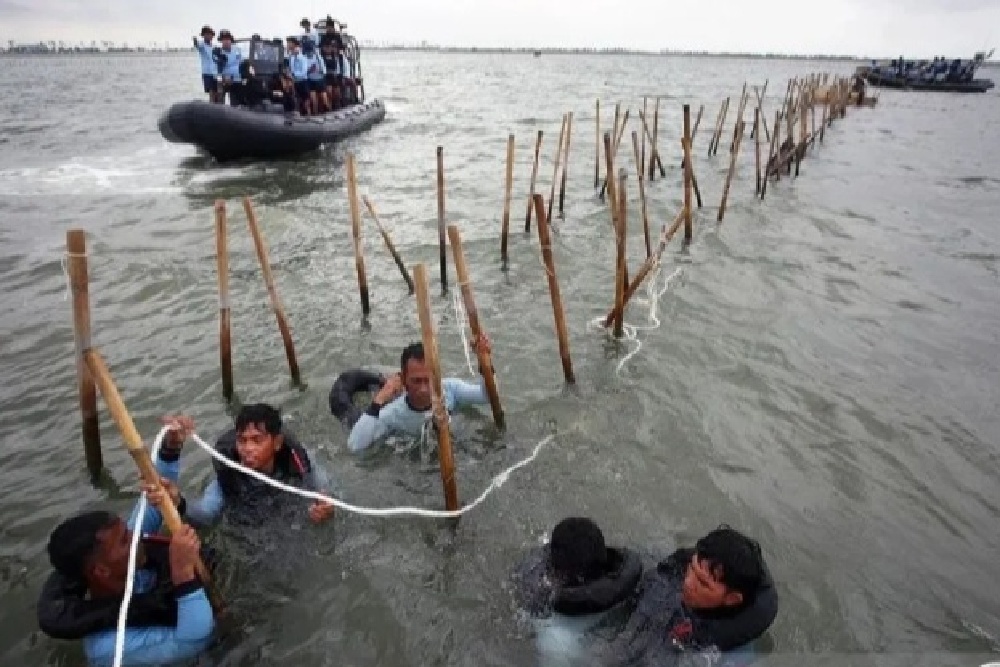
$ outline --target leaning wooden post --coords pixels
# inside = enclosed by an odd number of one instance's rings
[[[504,203],[502,222],[501,241],[501,258],[502,266],[506,267],[508,263],[508,239],[512,190],[514,159],[515,136],[512,132],[508,137]]]
[[[243,205],[262,271],[271,306],[275,314],[286,355],[292,380],[297,385],[301,384],[300,373],[295,354],[294,346],[283,308],[275,286],[269,261],[267,248],[259,228],[251,200],[248,196],[244,196]]]
[[[97,405],[97,388],[83,357],[83,352],[91,346],[90,308],[89,303],[89,281],[85,231],[79,229],[69,229],[66,234],[67,256],[67,266],[72,294],[72,304],[79,401],[82,420],[82,435],[86,463],[89,473],[94,478],[98,477],[103,467],[103,463]]]
[[[693,237],[693,232],[691,212],[691,180],[692,173],[690,144],[690,104],[683,104],[683,134],[684,166],[684,217],[685,239],[686,243],[691,241]]]
[[[799,107],[800,117],[800,140],[799,145],[796,150],[795,169],[795,176],[799,177],[800,163],[804,156],[807,147],[808,133],[807,99],[805,97],[808,93],[803,92],[802,100]]]
[[[462,297],[470,328],[474,341],[479,340],[480,336],[484,333],[481,327],[465,260],[464,252],[458,227],[454,225],[449,225],[448,230],[449,240],[452,250],[455,268]],[[505,428],[505,421],[497,387],[490,353],[480,349],[478,345],[476,349],[480,367],[496,426],[500,429]]]
[[[227,232],[227,219],[225,201],[220,199],[215,201],[217,261],[219,292],[220,324],[220,357],[224,398],[228,401],[233,397],[233,375],[231,349],[230,309],[229,296],[228,265]]]
[[[567,183],[568,169],[570,150],[570,145],[572,133],[573,112],[571,110],[568,114],[565,148],[562,167],[562,174],[559,195],[559,213],[564,214],[564,202]]]
[[[352,232],[356,269],[363,315],[366,319],[370,315],[370,309],[369,294],[361,238],[360,211],[358,203],[355,157],[353,153],[347,153],[347,186],[352,228]]]
[[[644,185],[643,170],[638,144],[637,131],[632,131],[632,141],[638,173],[638,183],[640,198],[643,228],[647,259],[652,253],[649,228],[647,204]],[[651,150],[651,163],[655,163],[655,146]]]
[[[543,138],[543,130],[538,130],[537,135],[533,166],[530,179],[528,204],[526,212],[525,223],[525,233],[530,232],[533,201],[539,165],[540,152]]]
[[[754,126],[753,131],[755,143],[756,184],[755,189],[756,194],[760,194],[761,184],[761,157],[760,122],[760,106],[754,108]]]
[[[596,112],[595,116],[596,120],[595,160],[594,181],[594,188],[597,189],[600,185],[600,172],[601,140],[600,117],[600,99],[596,98]]]
[[[772,174],[772,159],[776,155],[775,150],[777,145],[777,155],[780,155],[780,145],[779,141],[780,131],[780,110],[776,110],[775,117],[774,131],[771,137],[771,141],[768,155],[768,159],[764,171],[760,193],[761,201],[765,196],[769,180]],[[776,181],[779,177],[777,167],[774,171]]]
[[[562,118],[561,128],[557,147],[554,158],[553,174],[547,211],[547,220],[551,220],[553,207],[561,162],[563,146],[565,139],[568,117],[565,113]]]
[[[408,287],[409,294],[413,294],[415,289],[413,281],[402,259],[396,249],[387,230],[386,231],[382,225],[375,209],[368,197],[363,195],[362,200],[368,212],[380,233],[387,248]]]
[[[542,196],[535,194],[533,200],[537,221],[538,234],[544,267],[546,271],[556,330],[560,355],[565,381],[569,384],[575,384],[575,378],[571,362],[568,332],[557,278],[554,265],[548,221],[544,220],[544,201]]]
[[[103,359],[96,349],[90,348],[83,352],[85,362],[104,399],[106,405],[121,434],[129,453],[135,462],[145,484],[160,486],[160,476],[156,471],[148,451],[145,447]],[[224,604],[208,570],[199,556],[196,562],[196,573],[205,587],[207,595],[217,616],[224,610]],[[177,509],[173,504],[168,502],[159,510],[170,533],[177,534],[184,525]]]
[[[742,142],[743,134],[742,124],[737,127],[737,133],[732,146],[731,153],[731,157],[729,169],[725,183],[717,221],[721,222],[724,217],[731,181],[735,171],[736,163]]]
[[[655,179],[655,165],[658,159],[658,121],[660,97],[656,96],[654,106],[654,114],[652,134],[651,158],[648,167],[648,178],[651,183]]]
[[[456,511],[459,506],[454,460],[451,445],[448,414],[445,406],[441,375],[430,305],[427,271],[424,262],[415,266],[414,271],[417,305],[424,351],[427,362],[430,367],[434,405],[432,411],[437,428],[439,460],[446,507],[447,511]]]
[[[447,293],[448,288],[446,246],[445,213],[445,188],[444,177],[443,146],[438,146],[436,150],[437,166],[437,203],[439,246],[440,277],[443,293]]]

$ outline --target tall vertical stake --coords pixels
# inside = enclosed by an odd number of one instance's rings
[[[445,200],[444,170],[443,157],[443,146],[438,146],[436,150],[437,166],[437,200],[440,268],[440,275],[443,293],[448,293],[448,287],[446,245]]]
[[[67,256],[67,264],[73,301],[72,305],[75,343],[75,354],[78,384],[79,403],[82,421],[82,435],[86,464],[92,478],[98,477],[103,467],[103,463],[97,407],[97,386],[84,360],[83,353],[91,347],[91,336],[89,294],[89,276],[86,249],[86,237],[83,229],[69,229],[66,234]]]
[[[215,201],[216,236],[220,318],[220,356],[224,397],[228,402],[233,396],[233,376],[231,350],[230,310],[229,295],[228,264],[227,223],[225,201],[220,199]]]

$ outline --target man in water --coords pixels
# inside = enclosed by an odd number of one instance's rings
[[[49,559],[54,570],[44,585],[37,606],[38,623],[41,630],[50,637],[63,640],[83,640],[84,652],[90,665],[111,665],[115,651],[117,619],[126,588],[128,563],[138,506],[127,523],[112,513],[98,511],[84,513],[63,521],[52,533],[48,545]],[[162,525],[162,515],[153,507],[148,507],[139,529],[143,534],[136,556],[136,570],[124,641],[123,666],[161,664],[193,658],[208,647],[214,628],[213,612],[201,581],[197,578],[195,569],[200,550],[200,542],[193,528],[187,526],[171,537],[156,536]],[[180,471],[177,459],[162,450],[154,464],[160,477],[176,481]]]
[[[743,654],[753,653],[752,645],[773,623],[778,611],[777,592],[763,558],[759,544],[724,524],[699,540],[694,548],[680,548],[644,576],[639,588],[639,600],[625,630],[616,641],[615,655],[625,656],[624,665],[656,665],[669,663],[669,656],[682,652],[724,653],[723,664],[738,664]]]
[[[204,92],[208,95],[210,104],[216,102],[218,97],[218,82],[219,68],[213,54],[212,41],[216,33],[210,26],[206,25],[201,30],[200,37],[193,37],[194,48],[199,52]]]
[[[413,343],[406,347],[401,354],[401,371],[391,376],[375,396],[367,411],[356,422],[348,439],[348,447],[353,452],[361,452],[392,433],[419,436],[432,408],[431,371],[426,362],[422,343]],[[473,384],[456,378],[443,378],[442,383],[444,406],[449,414],[459,407],[466,405],[484,405],[489,401],[481,374],[478,383]],[[477,350],[488,355],[491,349],[489,338],[481,335],[475,344]]]
[[[591,518],[571,517],[559,522],[552,531],[550,543],[543,547],[530,549],[515,572],[515,590],[519,606],[532,616],[542,663],[549,666],[581,664],[583,635],[606,619],[613,610],[620,607],[633,595],[642,573],[642,563],[638,554],[628,549],[607,547],[601,530]]]
[[[235,426],[220,437],[216,444],[216,450],[229,460],[288,485],[329,495],[329,479],[326,473],[284,427],[278,410],[267,404],[245,405],[236,417]],[[151,502],[161,502],[165,493],[177,507],[180,514],[194,525],[202,527],[215,523],[224,513],[237,522],[258,524],[281,514],[286,507],[295,511],[302,499],[286,491],[275,488],[245,473],[213,460],[215,476],[199,499],[190,502],[181,495],[174,480],[162,480],[162,490],[148,489]],[[165,445],[166,457],[179,457],[184,440],[194,427],[193,421],[186,417],[170,418],[180,426]],[[333,516],[334,505],[314,500],[308,507],[308,518],[317,525]]]

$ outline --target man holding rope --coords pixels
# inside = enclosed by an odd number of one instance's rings
[[[215,449],[229,461],[289,485],[330,495],[330,484],[328,475],[284,427],[278,410],[267,404],[244,405],[236,418],[235,426],[220,437]],[[176,484],[168,479],[161,480],[161,487],[143,487],[155,507],[168,496],[185,520],[199,527],[206,527],[216,522],[224,512],[237,522],[258,524],[274,517],[288,503],[299,503],[300,499],[268,485],[233,467],[214,460],[215,476],[199,499],[190,502],[181,495]],[[179,457],[184,442],[195,429],[190,417],[179,416],[166,418],[177,425],[164,444],[165,449]],[[317,501],[308,507],[308,517],[316,524],[323,523],[333,515],[334,505]]]
[[[400,433],[412,436],[419,436],[433,407],[430,368],[427,364],[422,343],[412,343],[402,351],[400,363],[401,370],[387,379],[384,385],[374,397],[368,409],[355,424],[348,439],[348,447],[353,452],[361,452],[392,433]],[[481,372],[477,383],[467,382],[457,378],[443,378],[442,383],[444,407],[450,415],[458,407],[466,405],[482,405],[490,403]],[[475,342],[476,351],[489,356],[491,349],[489,338],[483,334]]]

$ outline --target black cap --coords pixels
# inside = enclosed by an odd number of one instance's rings
[[[222,29],[218,35],[220,40],[227,38],[234,40],[233,36],[230,31],[226,29]]]
[[[208,32],[214,36],[215,32],[209,25],[205,25],[201,30],[201,36],[205,36]]]
[[[300,26],[307,26],[312,24],[308,18],[303,18],[300,22]]]
[[[286,41],[295,45],[300,45],[300,41],[297,37],[293,36],[291,36],[286,38]]]

